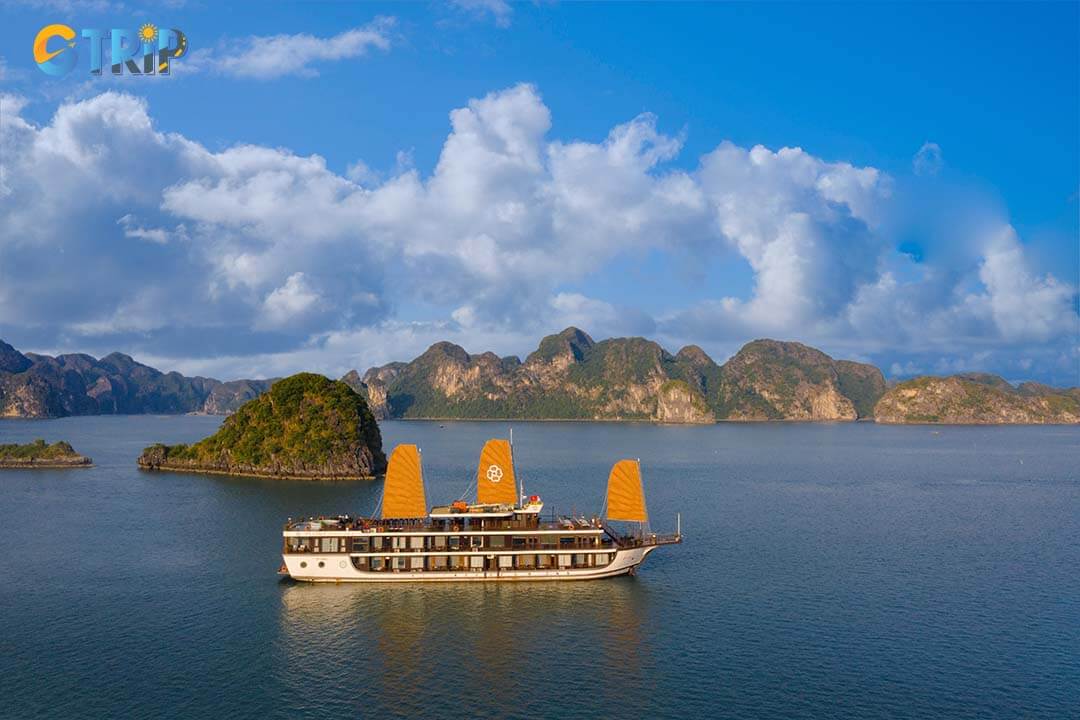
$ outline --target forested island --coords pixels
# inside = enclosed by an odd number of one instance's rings
[[[91,458],[81,455],[67,442],[59,441],[49,445],[44,439],[37,439],[30,443],[24,444],[0,444],[0,469],[7,468],[21,469],[36,468],[54,468],[87,467],[92,464]]]
[[[136,462],[145,470],[165,470],[277,478],[322,480],[369,479],[385,471],[386,461],[379,428],[364,398],[343,382],[310,373],[300,373],[276,382],[267,393],[246,403],[226,419],[217,433],[191,445],[154,445],[145,449]]]

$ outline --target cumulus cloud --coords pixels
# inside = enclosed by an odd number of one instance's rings
[[[296,272],[289,276],[281,286],[276,288],[268,294],[262,304],[262,312],[256,322],[256,327],[278,327],[300,322],[321,304],[322,298],[316,290],[310,286],[303,272]]]
[[[984,296],[996,325],[1003,338],[1009,341],[1041,342],[1077,330],[1076,317],[1072,311],[1075,289],[1059,281],[1049,274],[1042,277],[1032,276],[1014,227],[1005,226],[989,239],[979,272],[979,276],[986,290]]]
[[[307,33],[254,36],[230,40],[216,50],[207,48],[196,50],[182,70],[194,72],[211,72],[242,78],[266,80],[285,76],[316,77],[319,73],[315,66],[322,63],[362,57],[372,50],[389,50],[392,44],[392,34],[396,21],[394,17],[379,17],[366,25],[349,29],[330,37],[318,37]]]
[[[756,335],[799,339],[845,355],[886,359],[900,369],[940,367],[949,358],[993,368],[1004,356],[1018,368],[1076,368],[1076,288],[1033,267],[1016,230],[994,212],[974,223],[950,223],[940,247],[965,248],[920,259],[897,251],[898,184],[875,168],[825,160],[799,148],[716,146],[691,171],[674,168],[684,138],[660,131],[658,119],[646,113],[614,127],[601,140],[552,140],[552,115],[535,87],[520,84],[470,101],[449,114],[450,130],[434,169],[426,175],[406,161],[384,175],[357,161],[344,177],[330,170],[323,158],[245,144],[214,152],[187,137],[156,130],[146,102],[115,91],[61,106],[45,126],[23,120],[17,102],[5,99],[3,193],[0,197],[0,334],[27,347],[145,351],[169,366],[226,376],[274,374],[304,368],[327,371],[409,357],[437,339],[457,340],[471,350],[526,353],[541,335],[574,323],[597,336],[631,334],[657,337],[674,346],[695,341],[721,357]],[[589,279],[625,257],[658,255],[699,264],[734,255],[748,266],[754,282],[746,295],[707,289],[704,298],[661,310],[647,298],[620,303],[588,290]]]
[[[697,180],[709,204],[714,227],[746,260],[755,273],[754,293],[750,299],[722,298],[698,309],[697,322],[713,325],[710,334],[745,335],[750,327],[767,332],[782,332],[822,318],[834,317],[849,304],[861,286],[875,279],[878,260],[884,248],[884,240],[874,232],[878,207],[891,193],[887,178],[873,168],[857,168],[846,163],[828,163],[794,147],[773,152],[759,145],[748,150],[726,142],[703,158]]]

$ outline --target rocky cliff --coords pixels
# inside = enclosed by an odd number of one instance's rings
[[[386,461],[379,428],[365,400],[345,383],[309,373],[301,373],[276,382],[267,393],[246,403],[226,419],[218,432],[192,445],[156,445],[146,448],[138,459],[139,467],[150,470],[170,470],[281,478],[314,479],[356,479],[369,478],[385,471]]]
[[[880,371],[873,366],[849,361],[837,361],[820,351],[800,343],[757,340],[746,345],[722,366],[720,387],[715,401],[721,418],[736,420],[853,420],[872,416],[872,409],[885,390],[885,381]]]
[[[354,369],[340,379],[365,399],[374,418],[586,419],[705,423],[721,420],[768,420],[845,421],[874,418],[880,412],[884,422],[976,422],[981,423],[1072,422],[1080,389],[1058,389],[1032,382],[1015,387],[997,376],[972,374],[943,378],[921,378],[901,384],[904,393],[888,393],[882,373],[872,365],[834,358],[800,343],[758,339],[746,345],[721,367],[699,347],[690,344],[673,355],[654,342],[641,338],[615,338],[597,342],[576,327],[544,338],[525,361],[488,352],[474,355],[449,342],[438,342],[411,362],[394,362],[359,373]],[[0,416],[51,417],[82,414],[195,412],[224,415],[266,392],[274,380],[240,380],[228,382],[157,371],[117,352],[99,360],[87,355],[75,354],[52,357],[20,352],[0,341]]]
[[[921,377],[901,383],[890,389],[877,403],[874,413],[878,422],[891,423],[1001,424],[1080,423],[1080,388],[1058,389],[1035,383],[1024,383],[1015,388],[1001,377],[985,374],[964,374],[947,377]]]
[[[492,352],[472,355],[452,343],[438,342],[411,363],[400,363],[369,369],[362,378],[354,372],[342,378],[367,396],[378,417],[405,418],[509,418],[640,420],[685,423],[713,422],[718,419],[765,419],[852,420],[869,415],[886,386],[880,372],[870,365],[834,360],[821,352],[796,343],[755,340],[721,368],[698,346],[688,346],[673,355],[654,342],[640,338],[617,338],[596,342],[578,328],[571,328],[545,338],[523,363],[516,357],[500,358]]]
[[[545,338],[523,363],[518,357],[501,357],[489,352],[472,356],[459,346],[444,342],[437,343],[410,363],[396,363],[370,369],[360,379],[354,372],[343,378],[366,395],[376,416],[402,418],[638,419],[671,422],[711,422],[715,420],[702,392],[708,382],[690,359],[669,354],[655,343],[639,338],[623,338],[594,342],[587,334],[573,327]]]
[[[238,380],[219,383],[213,386],[200,409],[201,413],[211,415],[226,415],[234,412],[245,403],[262,395],[277,379],[270,380]]]
[[[272,380],[243,380],[224,383],[211,378],[187,377],[175,372],[163,373],[120,353],[113,353],[98,360],[86,354],[68,354],[55,357],[20,352],[0,340],[0,417],[57,417],[92,414],[189,413],[226,414],[267,389]]]

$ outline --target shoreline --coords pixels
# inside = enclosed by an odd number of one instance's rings
[[[39,462],[35,461],[16,461],[0,460],[0,470],[7,469],[67,469],[86,468],[93,467],[92,459],[88,458],[83,459],[86,460],[58,461],[52,460]]]
[[[152,472],[163,471],[181,473],[214,475],[260,479],[312,481],[316,482],[339,481],[371,481],[376,480],[378,476],[320,476],[280,474],[249,472],[240,472],[216,469],[207,469],[161,465],[151,466],[137,463],[139,471]]]

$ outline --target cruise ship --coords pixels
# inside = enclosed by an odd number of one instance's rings
[[[660,545],[680,543],[682,539],[678,515],[675,534],[661,535],[649,531],[639,460],[620,459],[610,471],[605,504],[600,514],[589,517],[543,515],[543,503],[538,495],[525,495],[515,476],[511,442],[492,438],[482,449],[477,471],[475,504],[462,500],[427,510],[420,450],[414,444],[397,445],[390,456],[377,517],[366,518],[347,516],[294,519],[285,524],[281,574],[303,582],[529,581],[598,579],[635,573],[646,557]]]

